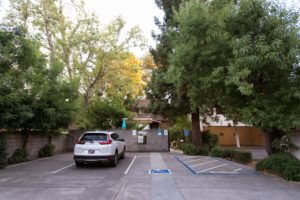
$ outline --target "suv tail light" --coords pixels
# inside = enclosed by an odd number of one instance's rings
[[[78,139],[76,142],[76,144],[85,144],[85,141],[83,139],[82,141]]]
[[[109,135],[107,135],[107,141],[100,141],[99,143],[102,145],[107,145],[112,143],[112,140],[111,140]]]

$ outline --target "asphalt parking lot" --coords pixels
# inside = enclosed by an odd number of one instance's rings
[[[257,174],[249,173],[254,171],[244,166],[229,162],[208,157],[190,157],[173,153],[127,153],[125,159],[119,161],[118,166],[114,168],[104,164],[91,164],[81,168],[76,168],[73,162],[72,154],[63,154],[48,158],[12,166],[0,171],[0,200],[74,200],[85,199],[110,200],[114,199],[123,200],[131,199],[133,200],[170,199],[174,200],[223,199],[233,200],[238,199],[247,199],[298,200],[300,195],[300,184],[285,181],[277,177],[261,174]],[[169,171],[160,171],[156,169],[165,169]],[[155,172],[163,172],[163,174],[155,174]]]

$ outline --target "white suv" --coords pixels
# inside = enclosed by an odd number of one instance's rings
[[[86,161],[87,162],[106,161],[110,162],[112,166],[116,166],[119,158],[123,159],[125,156],[125,149],[126,151],[124,139],[120,139],[118,134],[114,132],[100,131],[88,131],[83,134],[77,141],[74,150],[74,157],[75,163],[77,167],[82,167]]]

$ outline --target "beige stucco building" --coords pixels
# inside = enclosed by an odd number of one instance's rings
[[[214,112],[213,116],[207,118],[206,123],[200,123],[200,126],[203,131],[208,131],[219,136],[219,144],[223,146],[238,146],[236,147],[245,146],[264,146],[265,141],[262,132],[258,129],[252,126],[239,122],[235,124],[234,124],[232,120],[228,120],[224,115],[220,114],[216,114],[216,112]]]

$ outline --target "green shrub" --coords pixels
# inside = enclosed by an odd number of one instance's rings
[[[28,155],[27,151],[24,149],[17,149],[13,154],[12,156],[8,158],[8,163],[10,164],[14,164],[24,162],[28,160],[28,158],[27,160]]]
[[[198,150],[198,155],[207,156],[209,155],[210,149],[208,145],[204,145],[204,147],[203,148]]]
[[[7,157],[6,148],[6,144],[5,140],[1,139],[0,140],[0,169],[5,168],[5,167],[7,163]]]
[[[203,144],[208,146],[209,147],[209,151],[210,150],[218,145],[219,141],[219,137],[218,136],[207,131],[206,131],[202,133],[202,138]]]
[[[53,156],[54,151],[55,147],[55,146],[51,144],[48,144],[46,145],[39,150],[39,157],[49,157]]]
[[[223,158],[227,158],[232,159],[233,155],[236,150],[234,149],[225,148],[224,150],[223,148]]]
[[[179,146],[180,149],[182,150],[184,154],[189,155],[201,155],[205,156],[209,155],[209,147],[207,146],[205,146],[201,149],[196,148],[193,144],[187,143],[181,143]]]
[[[282,175],[284,179],[294,181],[300,181],[300,162],[296,162],[299,160],[292,160],[294,161],[290,161],[287,165]]]
[[[214,147],[211,151],[211,156],[213,157],[228,158],[228,159],[243,163],[247,163],[252,161],[252,156],[251,152],[244,151],[232,149],[226,149],[219,147]]]
[[[210,153],[212,157],[219,157],[224,158],[224,149],[223,149],[219,147],[214,147],[211,151],[211,153]]]
[[[199,150],[192,144],[188,144],[184,143],[180,145],[181,149],[182,150],[184,154],[189,155],[196,155],[200,154]]]
[[[257,163],[256,168],[256,170],[261,171],[267,171],[271,173],[279,175],[285,179],[287,180],[296,181],[300,181],[300,161],[296,158],[290,154],[286,153],[282,153],[280,154],[276,154],[269,157]]]
[[[252,161],[252,156],[251,152],[237,150],[233,150],[235,151],[232,151],[232,160],[242,163],[248,163]]]
[[[179,142],[181,143],[178,143],[178,148],[181,150],[183,150],[184,146],[188,143]]]

